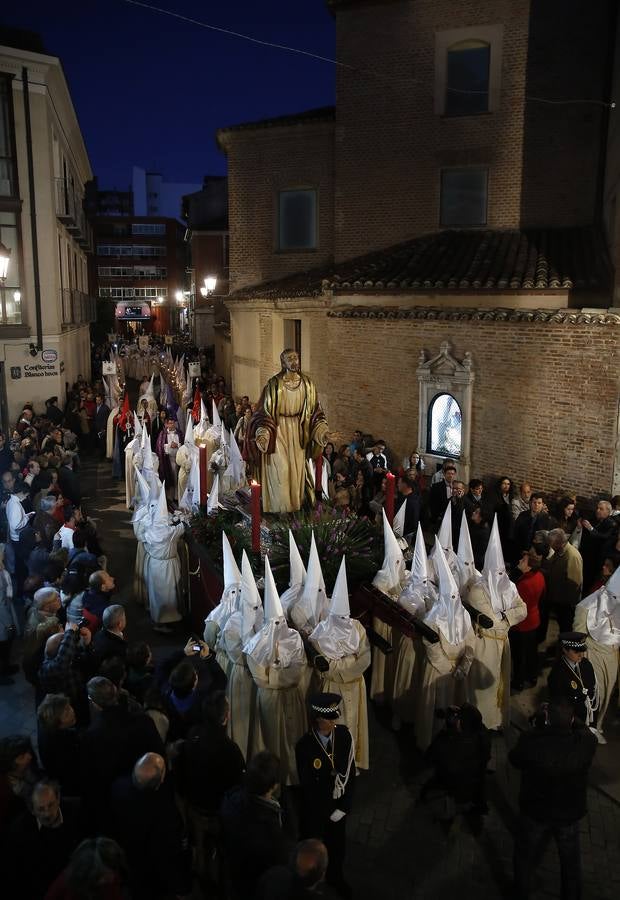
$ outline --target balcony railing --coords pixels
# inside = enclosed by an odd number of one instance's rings
[[[88,249],[92,247],[92,233],[84,211],[82,198],[77,193],[71,182],[65,178],[55,178],[55,194],[56,216],[73,236],[79,244]]]
[[[61,297],[62,325],[69,325],[88,324],[96,321],[96,299],[80,291],[72,289],[63,289],[60,291]]]

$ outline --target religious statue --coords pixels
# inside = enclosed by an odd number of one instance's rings
[[[316,386],[308,376],[300,372],[299,354],[294,350],[286,348],[280,356],[282,370],[267,381],[255,412],[252,417],[247,430],[243,456],[254,465],[255,475],[262,484],[263,509],[266,513],[298,512],[306,500],[313,504],[315,492],[307,461],[318,457],[327,441],[328,426],[318,399]]]

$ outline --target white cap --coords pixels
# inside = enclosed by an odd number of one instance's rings
[[[147,429],[143,427],[141,439],[142,461],[142,469],[153,470],[153,460],[150,439]]]
[[[222,423],[219,414],[215,400],[212,400],[212,413],[213,417],[212,422],[213,427],[220,428]]]
[[[373,580],[373,585],[383,592],[390,594],[400,594],[405,572],[405,567],[403,555],[384,509],[383,512],[384,556],[382,568],[378,571]]]
[[[262,601],[255,580],[250,563],[245,550],[242,552],[242,589],[241,594],[242,640],[244,645],[263,624],[263,612]]]
[[[296,611],[304,614],[308,623],[314,627],[323,616],[326,610],[327,602],[325,585],[315,540],[314,533],[312,531],[310,550],[306,577],[301,595],[296,605]]]
[[[331,615],[344,616],[350,616],[349,594],[346,570],[346,557],[343,555],[334,587],[332,592],[330,608],[329,611]]]
[[[209,422],[208,423],[208,418],[207,411],[204,402],[201,395],[201,401],[200,426],[208,426]]]
[[[472,578],[480,578],[480,573],[476,570],[468,522],[465,510],[463,510],[458,546],[457,555],[460,589],[462,593],[465,590]]]
[[[454,645],[461,644],[471,627],[471,619],[461,602],[457,585],[449,566],[438,536],[435,537],[434,560],[439,582],[438,591],[438,598],[425,618],[425,623],[439,630],[448,642]]]
[[[507,575],[501,544],[498,525],[497,514],[495,514],[488,545],[486,550],[481,578],[488,593],[493,611],[500,614],[513,606],[518,596],[517,588]]]
[[[306,572],[303,561],[291,530],[289,529],[288,533],[289,539],[289,561],[290,569],[289,586],[302,585],[306,577]]]
[[[413,559],[412,561],[411,574],[413,582],[417,584],[422,583],[427,583],[429,578],[428,563],[428,559],[424,540],[421,525],[418,523]]]
[[[226,533],[222,530],[223,569],[224,581],[224,590],[234,584],[241,583],[242,577],[237,565],[228,539]]]
[[[232,431],[230,431],[229,446],[229,457],[230,461],[225,474],[229,476],[235,488],[244,483],[245,475],[245,464],[236,440]]]
[[[193,431],[193,420],[191,410],[188,414],[185,435],[185,445],[195,446]]]
[[[191,465],[184,493],[179,503],[181,509],[191,510],[200,505],[201,484],[200,483],[200,468],[198,458],[192,456],[191,461]]]
[[[139,490],[139,506],[148,503],[150,495],[150,488],[147,482],[137,466],[134,463],[134,468],[136,480]]]
[[[451,507],[451,503],[448,503],[442,519],[441,525],[437,535],[441,546],[444,551],[453,550],[452,524]]]
[[[264,596],[264,609],[266,622],[271,620],[284,618],[284,614],[271,569],[268,556],[265,556],[265,568],[264,579],[265,583]]]
[[[219,509],[219,474],[215,473],[213,480],[211,490],[209,493],[207,503],[207,514],[217,513]]]
[[[404,533],[406,509],[406,499],[399,508],[393,519],[393,530],[395,535],[399,537],[404,537]]]
[[[152,521],[151,519],[153,525],[158,524],[168,524],[169,518],[168,508],[167,504],[166,491],[162,488],[159,495],[156,506],[153,512]]]
[[[134,430],[136,439],[140,439],[142,434],[142,426],[139,418],[137,412],[133,412],[134,422]]]

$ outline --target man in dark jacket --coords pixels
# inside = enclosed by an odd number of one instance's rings
[[[96,634],[93,640],[93,651],[94,663],[97,669],[106,658],[118,657],[124,660],[127,653],[127,643],[124,636],[126,625],[126,616],[124,607],[119,604],[112,604],[103,611],[102,620],[102,627]]]
[[[429,494],[429,506],[432,526],[435,528],[439,525],[446,508],[452,497],[452,485],[456,478],[456,467],[454,463],[448,462],[443,466],[443,478],[431,486]]]
[[[214,691],[226,690],[227,678],[217,661],[215,655],[204,641],[196,641],[190,638],[183,650],[175,652],[157,666],[155,679],[162,695],[170,725],[168,740],[172,741],[186,737],[191,727],[201,724],[203,703]]]
[[[107,433],[107,423],[110,413],[110,409],[106,404],[104,398],[101,394],[96,394],[95,399],[96,407],[94,421],[94,429],[97,445],[101,456],[105,457]]]
[[[521,734],[516,745],[509,753],[510,762],[522,771],[519,801],[520,815],[515,836],[514,871],[517,900],[527,900],[530,896],[530,883],[535,864],[548,837],[552,835],[557,845],[560,861],[562,900],[578,900],[581,895],[581,871],[579,821],[586,815],[587,778],[597,744],[593,734],[573,719],[573,709],[569,703],[551,704],[537,719],[537,726],[532,730]]]
[[[400,511],[401,506],[405,503],[404,524],[402,537],[413,534],[416,532],[420,516],[420,497],[416,490],[415,481],[407,475],[402,475],[398,481],[398,490],[400,497],[400,501],[397,506],[397,511]]]
[[[224,798],[220,811],[224,842],[231,864],[231,876],[235,897],[241,900],[253,896],[257,879],[272,866],[286,864],[289,848],[282,829],[282,811],[280,805],[273,797],[278,787],[280,764],[278,758],[265,750],[255,755],[248,765],[243,786],[228,792]]]
[[[91,707],[91,724],[82,735],[80,747],[80,766],[84,797],[89,813],[99,826],[105,826],[108,821],[108,805],[110,788],[114,780],[130,773],[137,759],[145,753],[153,752],[163,755],[165,751],[159,734],[152,719],[145,714],[133,714],[126,706],[118,703],[118,691],[114,684],[106,678],[98,676],[88,682],[87,689]]]
[[[73,457],[69,454],[65,454],[62,458],[62,464],[58,472],[58,483],[63,496],[70,501],[72,505],[80,507],[82,497],[79,479],[73,469]]]
[[[522,553],[529,550],[532,545],[536,532],[550,530],[553,526],[553,522],[545,508],[545,501],[542,493],[534,493],[530,496],[529,509],[519,515],[515,522],[513,550],[515,555],[514,561],[520,559]]]
[[[112,833],[126,853],[131,875],[131,896],[137,900],[154,900],[190,894],[192,880],[191,859],[181,817],[170,784],[165,780],[166,765],[162,755],[150,751],[137,760],[130,775],[123,776],[114,782],[111,793]]]

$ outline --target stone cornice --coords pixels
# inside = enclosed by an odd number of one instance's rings
[[[329,310],[327,314],[331,318],[384,320],[393,321],[413,320],[442,321],[518,322],[533,323],[580,325],[620,325],[620,309],[616,310],[521,309],[493,308],[495,309],[418,307],[407,308],[347,307]]]

